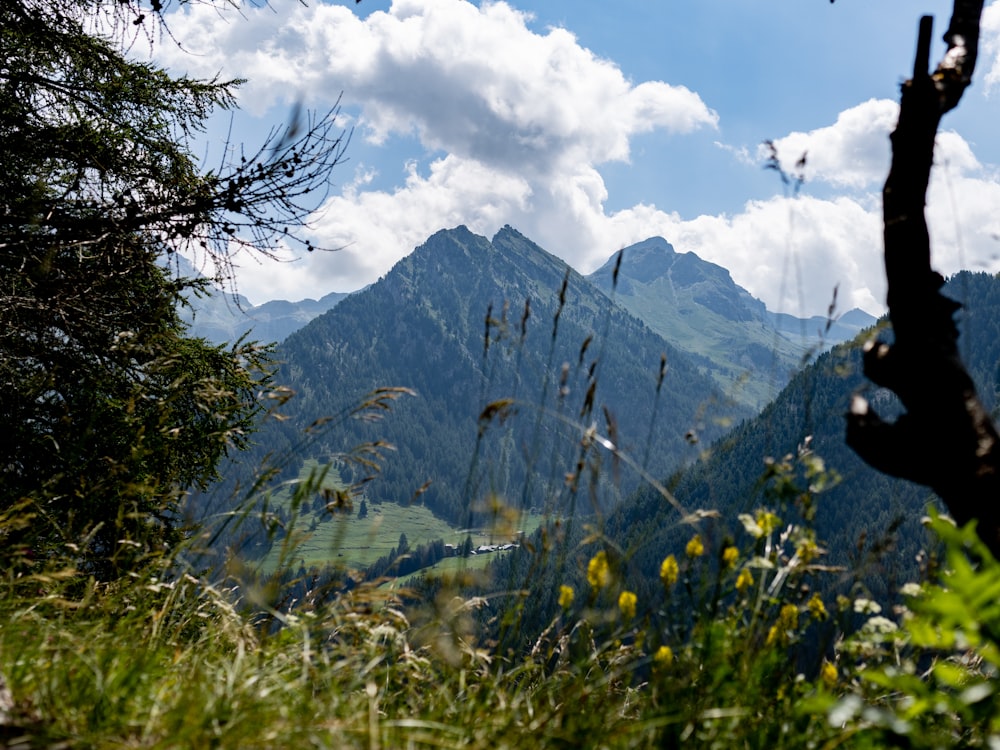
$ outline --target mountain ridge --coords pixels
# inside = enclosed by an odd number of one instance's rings
[[[254,305],[236,290],[226,292],[209,282],[203,290],[185,295],[185,302],[178,311],[192,334],[216,344],[225,344],[245,337],[267,343],[280,341],[332,307],[353,292],[330,292],[318,299],[307,298],[296,301],[277,299]],[[170,272],[180,277],[204,280],[204,275],[185,257],[175,254],[170,261]]]
[[[567,265],[512,228],[504,227],[489,241],[464,227],[436,232],[372,286],[350,296],[291,335],[275,351],[282,363],[274,380],[296,392],[281,422],[270,422],[260,440],[274,453],[340,461],[357,445],[381,439],[395,448],[385,452],[377,479],[365,485],[367,502],[410,502],[414,496],[441,517],[466,525],[491,513],[492,497],[520,510],[569,507],[579,499],[610,506],[638,485],[638,476],[613,470],[590,487],[599,465],[618,465],[618,458],[599,451],[589,431],[605,436],[632,461],[660,477],[697,457],[697,440],[720,437],[728,420],[746,417],[749,411],[729,402],[683,353],[658,336]],[[369,393],[384,385],[408,388],[417,396],[397,400],[383,422],[343,419],[333,431],[310,430],[308,455],[299,448],[301,432],[326,415],[346,414]],[[339,466],[346,481],[361,481],[369,467]],[[665,374],[658,385],[662,354]]]
[[[734,282],[729,271],[690,252],[679,253],[663,237],[653,237],[622,249],[620,267],[617,253],[587,278],[607,293],[612,293],[614,269],[619,268],[614,298],[666,339],[700,359],[728,396],[761,410],[810,358],[832,345],[852,338],[864,328],[875,323],[875,318],[860,310],[853,310],[837,319],[818,317],[805,320],[786,314],[769,313],[764,303]]]
[[[663,237],[650,237],[619,252],[624,256],[614,293],[615,300],[663,337],[701,363],[703,371],[710,372],[727,395],[759,411],[810,357],[834,344],[847,340],[875,322],[875,318],[856,308],[833,319],[817,315],[805,320],[785,313],[771,313],[762,302],[734,283],[728,270],[690,253],[677,253]],[[189,299],[189,305],[181,311],[193,334],[221,344],[245,335],[263,342],[283,340],[354,292],[332,292],[317,300],[270,300],[255,306],[241,295],[210,288],[206,293]],[[583,277],[605,292],[611,294],[611,276],[619,259],[615,252],[603,266]],[[180,257],[180,275],[200,276],[190,263]],[[503,238],[505,231],[520,232],[506,225],[494,235]]]

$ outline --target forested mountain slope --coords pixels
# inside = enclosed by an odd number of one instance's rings
[[[788,521],[797,517],[793,502],[782,506],[765,479],[767,457],[781,461],[807,446],[841,482],[817,495],[815,524],[827,565],[847,565],[853,577],[826,580],[847,588],[858,581],[879,597],[894,594],[903,582],[917,579],[927,540],[921,523],[929,504],[936,502],[929,489],[883,475],[864,464],[844,443],[845,416],[852,393],[860,389],[883,415],[891,416],[896,405],[892,394],[867,382],[861,374],[861,347],[865,334],[855,342],[837,346],[801,372],[761,414],[740,424],[701,459],[665,482],[686,513],[718,512],[718,519],[705,518],[694,526],[684,523],[680,512],[653,487],[645,486],[603,518],[591,517],[589,526],[604,533],[610,550],[619,550],[627,588],[637,593],[639,601],[656,601],[660,589],[659,570],[665,556],[672,553],[683,559],[685,544],[696,531],[704,534],[708,549],[718,549],[725,538],[736,539],[744,532],[736,516],[766,507]],[[959,313],[962,356],[987,408],[996,411],[1000,381],[1000,279],[985,273],[963,272],[950,279],[945,291],[965,306]],[[560,547],[565,556],[542,560],[525,549],[493,565],[497,589],[510,589],[529,579],[535,587],[522,618],[525,635],[544,626],[558,609],[555,599],[561,582],[587,588],[582,572],[597,546],[582,545],[582,530]],[[794,470],[801,488],[809,485],[799,464]]]
[[[758,410],[770,402],[812,355],[851,338],[863,328],[875,323],[875,318],[860,310],[852,310],[842,316],[804,320],[790,315],[770,313],[762,302],[734,282],[727,270],[692,253],[677,253],[669,242],[658,236],[624,248],[615,300],[650,326],[653,330],[702,363],[727,395]],[[610,293],[616,258],[612,257],[605,265],[587,277],[600,288]]]
[[[866,381],[862,375],[860,345],[837,347],[794,378],[780,396],[757,417],[739,426],[713,451],[711,457],[681,475],[675,484],[675,492],[689,508],[718,508],[730,517],[767,501],[759,491],[763,457],[781,458],[792,453],[810,436],[810,449],[843,478],[837,486],[819,496],[816,523],[820,538],[826,542],[832,562],[844,563],[857,551],[859,540],[870,544],[884,535],[892,522],[902,520],[897,536],[897,550],[886,559],[887,569],[899,564],[899,570],[913,573],[913,559],[924,539],[919,522],[931,498],[929,489],[889,477],[866,466],[844,443],[845,416],[852,393],[859,389],[887,415],[892,415],[896,403],[892,394]],[[963,272],[950,279],[945,292],[964,306],[958,314],[962,356],[987,408],[996,411],[1000,352],[1000,280],[990,274]],[[636,517],[654,518],[656,514],[638,510],[639,505],[630,513],[623,513],[615,522],[618,533],[623,535]],[[657,504],[647,496],[648,510]]]
[[[456,525],[488,517],[493,497],[507,507],[568,510],[579,497],[587,509],[608,508],[640,484],[635,471],[622,471],[583,434],[591,426],[655,475],[665,474],[697,457],[696,439],[714,440],[748,411],[725,400],[709,380],[681,354],[574,271],[511,228],[505,227],[490,241],[461,227],[436,233],[374,285],[347,298],[291,336],[277,350],[282,364],[274,380],[296,392],[286,406],[286,421],[269,423],[257,439],[263,449],[292,458],[290,472],[305,458],[336,459],[364,441],[386,440],[396,449],[385,452],[379,476],[364,488],[369,500],[407,502],[426,484],[419,501]],[[325,433],[315,429],[303,443],[302,430],[318,418],[345,413],[376,388],[390,386],[410,388],[416,395],[396,400],[385,419],[374,424],[354,418],[335,422]],[[359,481],[368,469],[345,463],[340,470],[346,480]],[[492,419],[476,420],[488,405],[500,400]],[[657,397],[662,356],[666,367]],[[583,450],[584,470],[577,468]]]

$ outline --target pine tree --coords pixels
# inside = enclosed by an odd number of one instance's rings
[[[213,110],[233,108],[236,81],[195,81],[128,58],[121,40],[128,29],[144,30],[152,37],[161,21],[162,3],[153,0],[152,11],[130,0],[7,0],[0,5],[0,290],[0,416],[4,438],[0,454],[0,514],[5,556],[15,562],[37,561],[70,550],[83,571],[108,579],[178,540],[177,510],[185,491],[210,483],[223,456],[247,443],[267,380],[264,349],[244,341],[225,349],[188,336],[176,312],[185,291],[201,282],[174,278],[163,259],[185,248],[211,257],[221,278],[231,270],[232,251],[251,248],[268,255],[282,242],[294,241],[315,195],[342,154],[343,139],[334,129],[333,114],[307,121],[297,117],[250,155],[230,149],[231,157],[216,170],[201,169],[190,144]]]

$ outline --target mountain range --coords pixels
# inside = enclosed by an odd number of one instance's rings
[[[317,303],[270,302],[248,312],[276,311],[275,319],[293,330],[278,346],[275,382],[294,391],[281,420],[268,420],[258,438],[259,448],[245,462],[254,467],[275,460],[291,479],[307,461],[334,462],[347,482],[366,479],[372,465],[343,460],[359,447],[384,442],[377,479],[365,486],[366,499],[407,503],[415,496],[438,516],[461,528],[482,519],[488,506],[503,502],[517,509],[571,511],[582,499],[588,511],[612,509],[650,477],[662,478],[697,460],[704,448],[759,410],[767,392],[777,390],[807,357],[811,345],[780,333],[776,324],[807,326],[809,322],[770,315],[763,304],[733,282],[728,272],[689,253],[677,254],[666,241],[657,237],[624,249],[596,272],[585,278],[511,227],[504,227],[490,240],[461,227],[436,233],[372,286],[335,300],[333,307],[317,315]],[[236,330],[250,319],[221,293],[195,302],[194,332]],[[375,425],[365,419],[345,418],[376,389],[388,386],[409,389],[415,396],[395,399],[389,417]],[[871,317],[857,311],[849,322],[824,321],[825,341],[850,337]],[[600,440],[611,441],[614,451],[598,450]],[[310,427],[319,419],[327,429]]]
[[[306,299],[293,302],[282,300],[271,300],[255,306],[244,296],[235,291],[227,292],[209,283],[204,290],[196,294],[189,294],[179,312],[192,333],[213,343],[220,344],[235,341],[245,336],[263,342],[280,342],[313,319],[332,308],[350,293],[330,292],[318,300]],[[171,257],[171,272],[181,277],[198,278],[202,275],[189,260],[178,254]]]
[[[610,507],[640,484],[636,471],[620,471],[619,461],[629,461],[658,477],[696,458],[699,442],[716,440],[732,422],[751,415],[749,408],[731,401],[686,356],[569,267],[508,226],[490,240],[461,227],[436,233],[373,285],[346,298],[283,341],[275,354],[282,363],[274,379],[295,392],[281,421],[269,422],[259,440],[269,451],[295,457],[291,471],[305,458],[342,459],[356,446],[381,440],[395,446],[383,459],[378,478],[364,489],[369,499],[408,502],[421,487],[420,501],[451,523],[466,524],[490,511],[483,509],[496,497],[520,509],[569,508],[581,498],[591,507]],[[416,395],[396,401],[388,418],[375,424],[359,419],[336,420],[336,429],[310,432],[310,448],[300,449],[301,432],[318,418],[347,414],[379,387],[406,387]],[[617,456],[598,451],[596,437],[614,442]],[[348,481],[362,478],[348,461],[340,470]]]
[[[664,238],[654,237],[624,248],[612,256],[603,266],[585,278],[696,363],[732,399],[760,411],[805,363],[824,349],[850,339],[876,322],[874,317],[856,308],[840,315],[802,319],[785,313],[775,313],[733,281],[728,271],[691,253],[678,253]],[[182,311],[194,334],[219,344],[246,335],[261,341],[281,341],[347,297],[349,293],[333,292],[318,300],[306,299],[298,301],[272,300],[255,307],[239,293],[227,293],[213,287],[189,301],[189,306]],[[181,275],[197,275],[192,266],[181,257]],[[615,290],[612,279],[616,264],[620,267]]]
[[[664,238],[654,237],[624,249],[614,299],[654,330],[695,358],[729,396],[759,410],[772,400],[795,372],[814,356],[833,345],[854,338],[861,330],[875,324],[875,318],[857,308],[837,317],[800,319],[793,316],[769,312],[763,303],[733,281],[728,271],[691,253],[678,253]],[[610,295],[616,257],[612,257],[607,263],[586,278]]]

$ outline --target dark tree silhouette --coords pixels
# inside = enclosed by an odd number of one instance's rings
[[[221,459],[247,445],[270,382],[266,350],[248,341],[221,348],[189,335],[176,309],[205,282],[181,279],[164,267],[182,249],[211,260],[221,281],[230,278],[236,252],[270,256],[289,245],[314,249],[302,227],[325,195],[334,166],[341,160],[347,137],[335,121],[336,108],[322,117],[299,112],[254,150],[228,145],[215,167],[203,165],[194,144],[213,113],[233,109],[238,81],[193,80],[132,59],[128,46],[142,33],[171,40],[161,13],[167,2],[136,0],[2,0],[0,8],[0,326],[0,567],[33,566],[66,554],[80,571],[106,579],[118,577],[180,539],[181,507],[187,491],[203,489],[216,479]]]
[[[894,424],[883,421],[860,395],[855,395],[847,419],[847,443],[867,462],[880,471],[931,487],[941,498],[958,524],[976,520],[978,534],[995,555],[1000,555],[1000,439],[959,356],[954,315],[961,306],[939,292],[945,280],[931,268],[929,236],[924,211],[936,134],[942,116],[956,106],[970,82],[975,66],[983,1],[956,0],[945,39],[948,51],[933,73],[928,73],[932,18],[922,17],[912,80],[903,83],[898,124],[892,136],[892,162],[883,193],[885,263],[888,285],[887,303],[894,336],[892,345],[873,339],[865,347],[864,372],[874,383],[896,392],[906,411]]]

